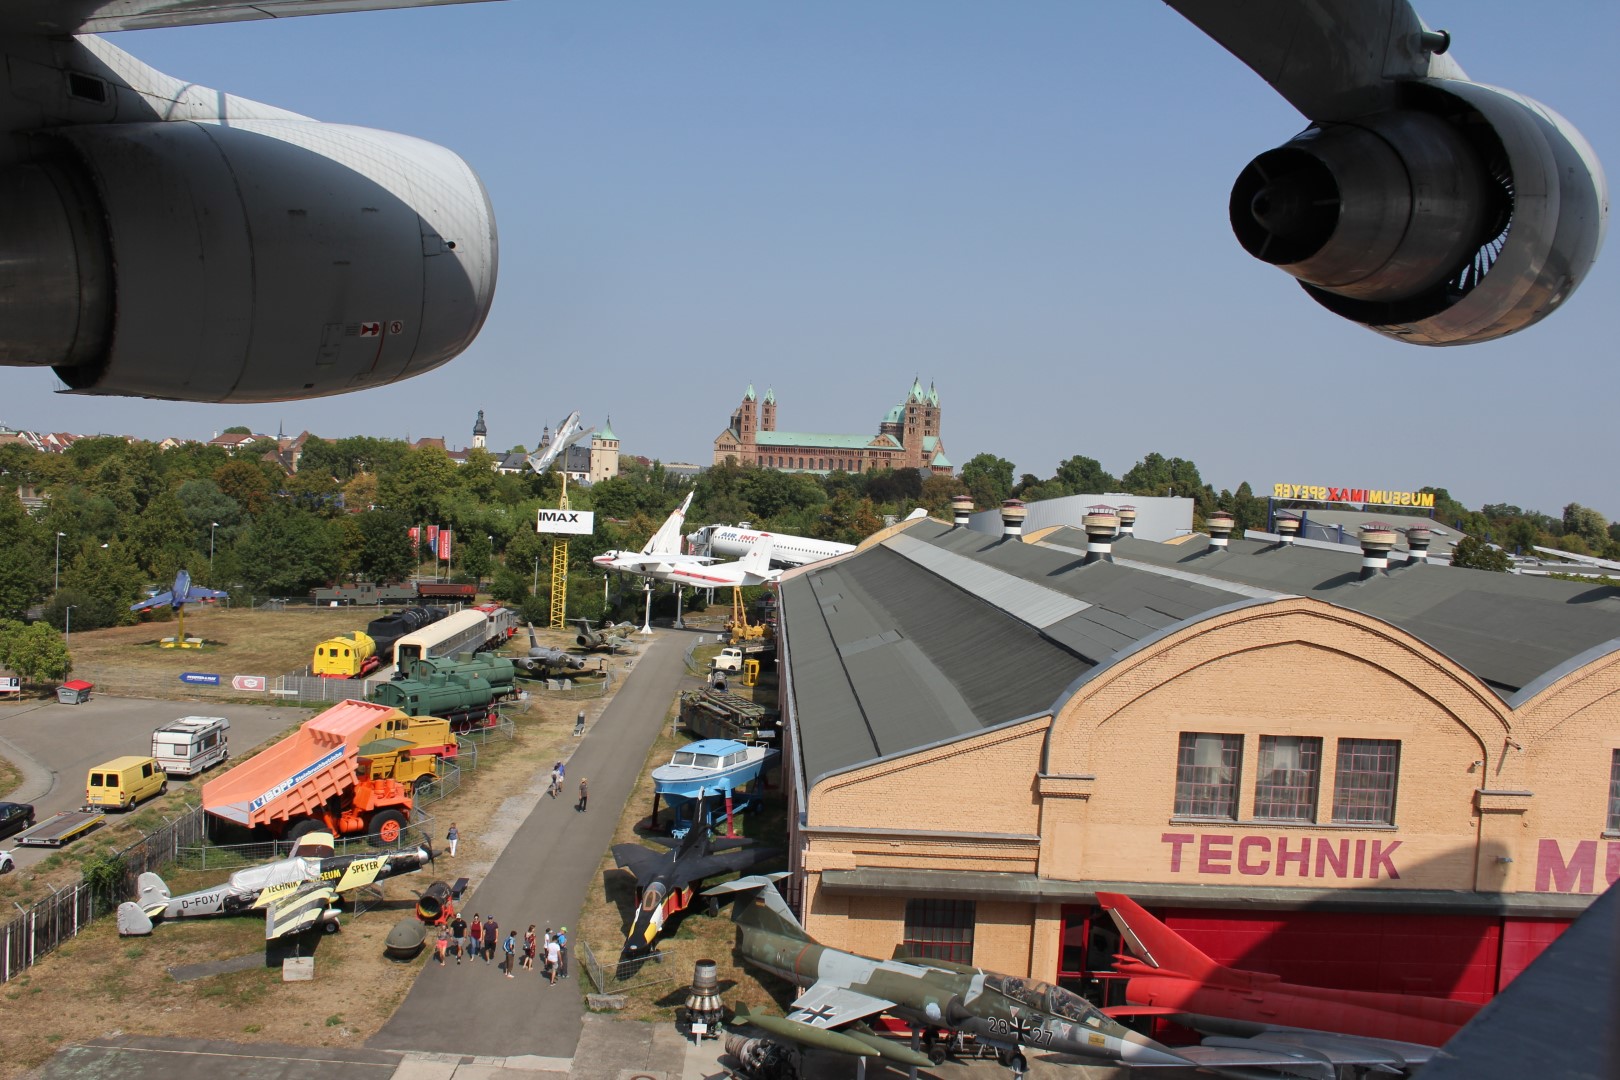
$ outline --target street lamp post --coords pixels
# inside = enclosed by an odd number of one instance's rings
[[[77,605],[68,605],[65,610],[64,642],[65,646],[70,645],[71,639],[71,612]]]
[[[56,531],[55,552],[55,578],[53,591],[59,591],[60,565],[60,540],[65,536],[65,532]]]
[[[210,537],[210,580],[211,584],[214,565],[215,531],[220,523],[216,522],[211,522]]]
[[[534,573],[533,584],[531,590],[531,595],[536,597],[538,589],[538,571],[540,559],[539,553],[534,558]]]

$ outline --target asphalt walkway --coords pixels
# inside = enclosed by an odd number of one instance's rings
[[[588,884],[598,869],[625,804],[686,673],[684,658],[692,633],[660,628],[639,656],[624,684],[568,759],[564,797],[535,801],[483,881],[475,881],[463,910],[493,916],[503,930],[577,924]],[[577,960],[570,955],[571,979],[550,987],[537,970],[509,979],[482,961],[422,970],[405,1000],[385,1027],[367,1043],[369,1048],[527,1060],[530,1068],[567,1070],[580,1041],[584,1011]],[[589,778],[590,810],[580,815],[574,808],[580,778]],[[508,802],[513,817],[523,812],[527,799]],[[544,774],[532,781],[531,790],[545,786]]]

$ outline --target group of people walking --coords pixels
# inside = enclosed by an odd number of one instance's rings
[[[565,763],[558,761],[551,772],[548,793],[552,799],[559,797],[563,790],[565,775]],[[576,812],[586,812],[588,801],[588,782],[586,778],[581,778],[578,787],[578,800],[575,806]]]
[[[448,956],[453,956],[457,965],[482,960],[486,966],[500,953],[500,968],[508,978],[515,978],[515,970],[533,971],[536,957],[540,958],[549,983],[568,978],[568,931],[566,926],[555,932],[547,926],[541,936],[537,936],[535,924],[530,924],[521,937],[511,928],[502,939],[499,925],[493,916],[486,918],[475,912],[470,922],[458,913],[447,924],[440,926],[435,945],[438,966],[446,966]]]

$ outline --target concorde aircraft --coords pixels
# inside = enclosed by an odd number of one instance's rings
[[[695,493],[690,491],[683,501],[666,519],[639,551],[609,550],[595,557],[592,562],[599,569],[631,574],[659,581],[670,581],[670,571],[677,566],[694,566],[715,562],[711,557],[682,552],[682,525]]]
[[[328,123],[164,75],[96,35],[104,32],[454,2],[450,0],[13,0],[0,6],[0,145],[0,366],[51,367],[73,392],[216,402],[274,401],[337,394],[395,382],[434,369],[462,352],[480,331],[493,299],[497,266],[494,214],[480,180],[456,154],[404,135]],[[1310,120],[1302,134],[1256,158],[1240,175],[1230,197],[1231,225],[1250,254],[1287,272],[1326,309],[1396,340],[1436,346],[1489,341],[1532,325],[1563,304],[1586,276],[1600,248],[1607,217],[1606,178],[1587,141],[1559,114],[1521,95],[1470,81],[1449,53],[1450,35],[1428,29],[1405,0],[1165,0],[1250,67]]]

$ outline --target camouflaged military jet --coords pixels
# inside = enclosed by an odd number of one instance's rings
[[[315,832],[302,836],[291,857],[234,872],[224,884],[173,898],[160,875],[149,872],[139,875],[139,900],[120,904],[116,917],[119,936],[142,936],[153,932],[154,919],[231,914],[264,910],[266,940],[299,933],[319,925],[326,933],[338,930],[336,905],[339,894],[400,874],[415,872],[433,861],[430,849],[375,854],[334,856],[334,839],[329,833]]]
[[[784,1040],[861,1057],[881,1056],[905,1065],[917,1064],[916,1051],[855,1025],[868,1017],[887,1012],[919,1028],[957,1030],[1004,1051],[1016,1075],[1025,1072],[1024,1049],[1084,1059],[1089,1063],[1190,1067],[1194,1063],[1110,1018],[1075,993],[1039,981],[994,973],[970,966],[896,953],[895,959],[879,960],[822,946],[807,935],[772,883],[784,874],[746,877],[708,889],[704,895],[742,894],[732,915],[738,927],[737,951],[746,962],[804,987],[784,1019],[739,1011],[738,1019]]]

